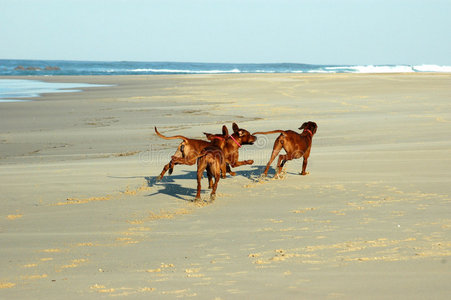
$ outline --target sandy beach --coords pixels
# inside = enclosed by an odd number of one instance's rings
[[[47,94],[28,102],[0,103],[0,299],[94,299],[103,298],[172,299],[179,298],[226,299],[448,299],[451,291],[451,74],[265,74],[213,75],[26,77],[21,78],[56,82],[106,84],[111,86],[87,88],[82,92]],[[259,136],[256,144],[240,148],[240,159],[254,159],[254,165],[235,168],[237,175],[220,180],[216,201],[193,203],[196,190],[196,166],[176,166],[173,173],[157,183],[156,178],[181,141],[159,139],[154,132],[154,125],[164,134],[203,138],[203,132],[219,133],[223,124],[231,131],[232,121],[251,132],[297,128],[310,119],[318,124],[306,176],[299,176],[303,160],[288,161],[281,179],[273,179],[275,161],[267,179],[260,176],[269,158],[276,135]],[[207,179],[204,178],[202,196],[208,201]]]

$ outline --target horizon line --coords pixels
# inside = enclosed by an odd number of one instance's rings
[[[269,65],[281,65],[285,64],[290,65],[300,65],[323,66],[415,66],[424,65],[447,66],[451,66],[446,64],[430,63],[422,62],[424,63],[381,63],[383,64],[375,63],[351,63],[347,64],[337,63],[330,64],[326,63],[317,63],[295,62],[227,62],[213,62],[191,61],[181,61],[173,60],[175,61],[163,60],[148,60],[150,61],[142,60],[93,60],[71,59],[41,59],[7,58],[0,58],[0,61],[35,61],[66,62],[91,62],[114,63],[171,63],[190,64],[188,63],[197,64],[213,64],[236,65],[260,65],[264,64]]]

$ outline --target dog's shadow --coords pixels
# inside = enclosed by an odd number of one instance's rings
[[[163,186],[163,188],[151,194],[147,195],[147,196],[151,197],[160,194],[165,194],[176,198],[181,200],[188,201],[192,201],[194,198],[196,194],[197,190],[193,188],[185,187],[179,184],[173,183],[167,183],[160,186]]]
[[[151,197],[160,194],[164,194],[183,200],[188,201],[192,201],[196,194],[197,190],[194,188],[185,187],[180,184],[176,183],[175,184],[175,180],[186,179],[195,182],[197,177],[197,172],[193,171],[184,171],[183,170],[184,174],[174,175],[167,175],[160,180],[157,180],[157,176],[149,176],[145,177],[148,187],[160,186],[164,187],[155,192],[146,196]]]
[[[253,165],[251,170],[246,170],[234,171],[236,172],[236,176],[241,176],[246,178],[251,181],[256,182],[260,180],[262,178],[265,167],[266,166],[259,166]],[[272,177],[276,174],[275,169],[271,168],[268,171],[268,177]]]
[[[197,193],[197,175],[197,171],[190,171],[182,170],[183,174],[167,175],[160,180],[157,180],[157,176],[150,176],[144,177],[147,182],[147,186],[151,188],[157,186],[162,188],[155,192],[148,195],[149,197],[161,194],[167,195],[186,201],[192,201]],[[266,166],[252,166],[250,170],[231,170],[236,173],[235,177],[241,176],[254,182],[258,181]],[[176,183],[176,180],[187,180],[191,186],[192,183],[193,188]],[[275,170],[271,168],[268,175],[272,176],[275,174]],[[206,180],[206,174],[204,171],[203,178],[204,183]],[[221,179],[220,184],[222,180],[226,180],[229,178],[233,178],[228,174],[226,179]],[[206,190],[204,186],[202,190]]]

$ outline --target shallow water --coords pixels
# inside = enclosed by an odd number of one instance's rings
[[[47,93],[57,93],[80,92],[82,88],[90,87],[103,86],[101,85],[78,83],[52,83],[35,80],[11,79],[0,79],[0,102],[19,102],[32,101],[26,98],[33,98],[38,97],[42,94]]]

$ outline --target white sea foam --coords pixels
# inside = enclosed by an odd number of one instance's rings
[[[339,72],[362,73],[401,73],[424,72],[451,72],[451,66],[427,65],[418,65],[414,66],[402,65],[393,65],[387,66],[379,65],[363,65],[361,66],[347,66],[327,67],[324,69],[331,70],[334,72]],[[315,69],[313,72],[317,72]]]
[[[447,66],[431,65],[416,65],[418,66],[414,66],[413,69],[418,72],[451,72],[451,66]]]
[[[408,73],[415,72],[413,68],[410,66],[399,65],[389,66],[364,65],[363,65],[361,66],[351,66],[329,67],[324,68],[328,70],[334,70],[332,71],[337,72],[341,71],[343,72],[360,73]]]
[[[322,70],[318,69],[316,70],[311,70],[307,72],[309,73],[337,73],[334,71]]]
[[[150,68],[152,69],[136,69],[130,70],[128,71],[135,72],[141,72],[148,73],[146,72],[159,73],[178,73],[197,74],[208,74],[229,73],[238,73],[242,72],[238,69],[226,70],[198,70],[178,69],[154,69]]]

